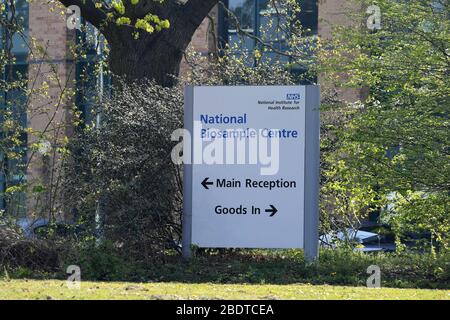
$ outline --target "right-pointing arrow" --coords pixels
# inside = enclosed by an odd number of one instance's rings
[[[275,215],[278,211],[273,205],[270,205],[270,209],[266,209],[265,212],[269,213],[269,212],[271,213],[270,216],[271,217]]]

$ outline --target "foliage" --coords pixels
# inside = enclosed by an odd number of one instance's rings
[[[450,289],[450,258],[448,254],[406,254],[384,253],[365,254],[346,250],[321,250],[318,261],[311,263],[304,261],[302,250],[239,250],[224,252],[211,251],[207,254],[197,255],[189,262],[184,261],[172,251],[168,251],[162,258],[138,262],[130,260],[125,251],[110,244],[106,243],[99,246],[85,246],[75,254],[63,255],[61,259],[61,271],[54,275],[40,274],[35,271],[9,268],[8,273],[11,278],[22,278],[20,274],[42,279],[57,278],[66,280],[65,267],[74,264],[81,266],[82,281],[118,281],[233,284],[237,283],[283,285],[295,284],[365,286],[368,277],[367,268],[375,264],[381,268],[381,287]]]
[[[105,95],[97,102],[97,106],[93,113],[102,120],[95,125],[86,123],[78,128],[67,149],[72,159],[66,165],[61,200],[67,208],[74,208],[73,213],[77,221],[88,225],[90,230],[100,227],[103,238],[117,246],[125,248],[129,257],[139,260],[148,260],[167,248],[179,248],[181,228],[181,207],[182,203],[180,167],[172,164],[170,154],[175,143],[170,140],[172,132],[182,126],[183,84],[231,84],[235,85],[252,84],[293,84],[298,78],[293,75],[280,56],[271,59],[269,51],[263,50],[256,62],[254,52],[243,51],[238,55],[235,48],[225,48],[220,57],[203,57],[195,53],[189,54],[190,70],[185,76],[179,79],[180,85],[169,89],[149,81],[130,83],[115,77],[115,84],[112,90],[112,96]],[[277,32],[286,33],[285,24]]]
[[[72,90],[73,83],[60,78],[54,66],[50,66],[52,72],[36,90],[31,92],[25,91],[35,79],[26,80],[18,87],[24,90],[24,97],[28,102],[37,104],[34,99],[37,95],[50,105],[53,86],[60,87],[58,107],[68,98],[80,95],[83,103],[93,104],[97,107],[81,116],[80,109],[73,112],[73,117],[66,125],[76,129],[72,137],[53,137],[51,132],[38,132],[14,122],[21,131],[39,137],[24,148],[23,153],[33,150],[27,163],[38,167],[39,162],[31,158],[42,159],[48,171],[57,173],[52,181],[24,180],[19,186],[11,185],[7,191],[16,197],[34,192],[39,196],[38,201],[27,203],[28,216],[48,216],[51,222],[62,220],[81,226],[85,233],[76,239],[66,239],[91,243],[94,236],[110,240],[117,246],[126,248],[131,258],[144,259],[167,247],[177,248],[180,236],[181,185],[180,168],[170,162],[170,151],[174,144],[170,140],[171,131],[182,127],[182,84],[188,83],[207,84],[292,84],[299,79],[293,77],[286,63],[286,57],[300,64],[300,46],[311,45],[313,38],[303,39],[299,36],[304,30],[296,23],[295,33],[288,30],[294,19],[287,13],[297,11],[295,2],[282,0],[277,10],[285,17],[271,16],[266,32],[292,43],[292,51],[285,53],[276,53],[267,38],[257,39],[259,49],[253,52],[236,53],[238,47],[226,48],[220,56],[203,58],[194,54],[192,62],[196,66],[186,78],[180,79],[180,85],[169,90],[149,81],[130,83],[116,77],[112,96],[98,92],[96,86],[76,92]],[[108,71],[104,60],[89,61],[86,56],[93,42],[103,46],[105,39],[99,38],[71,45],[71,55],[86,66],[81,76],[85,87],[89,86],[91,77]],[[46,49],[32,43],[36,48],[32,55],[40,54],[47,59]],[[10,171],[16,177],[19,172],[25,177],[31,167],[27,165],[19,170]],[[123,15],[120,4],[116,2],[115,14]],[[33,106],[23,104],[24,113]],[[35,205],[35,212],[31,212],[30,203]],[[36,78],[44,74],[36,72]],[[289,10],[282,11],[283,5]],[[98,7],[100,11],[107,7]],[[95,117],[101,121],[94,122]],[[49,118],[55,119],[50,113]]]
[[[165,0],[151,0],[151,5],[147,4],[143,1],[135,0],[114,0],[110,1],[90,0],[88,1],[61,1],[62,4],[68,7],[75,5],[83,8],[80,13],[86,15],[85,19],[90,20],[91,16],[98,17],[100,16],[104,19],[97,22],[96,26],[101,30],[111,27],[111,21],[118,27],[131,29],[136,40],[139,39],[140,32],[144,32],[151,34],[155,32],[159,32],[170,27],[170,21],[159,17],[153,10],[158,11],[156,6],[164,4]],[[50,1],[51,4],[59,1]],[[151,9],[148,7],[154,7]]]
[[[120,87],[115,87],[110,97],[105,97],[96,111],[102,119],[100,126],[88,125],[79,128],[68,146],[72,161],[67,163],[61,196],[66,206],[74,209],[75,219],[95,228],[96,218],[100,218],[102,236],[127,250],[128,254],[132,257],[145,259],[167,246],[176,248],[180,235],[180,218],[182,202],[180,169],[173,164],[170,157],[172,146],[171,133],[182,126],[182,96],[181,91],[161,87],[151,82],[135,83],[131,85],[120,81]]]
[[[360,201],[364,208],[380,207],[383,202],[390,206],[384,212],[384,221],[395,223],[395,230],[400,241],[406,232],[430,232],[434,242],[441,249],[448,249],[448,199],[450,168],[448,149],[449,145],[449,122],[448,118],[450,85],[448,76],[449,62],[450,25],[448,19],[449,9],[447,1],[403,1],[381,0],[372,2],[381,8],[381,29],[374,32],[365,28],[367,16],[359,13],[349,16],[355,22],[348,26],[335,28],[332,40],[322,41],[318,67],[318,71],[323,73],[328,81],[339,88],[364,88],[362,101],[354,104],[335,104],[344,120],[335,126],[338,145],[330,154],[325,154],[325,160],[339,175],[337,187],[333,179],[327,188],[342,188],[350,201]],[[365,3],[356,0],[355,8]]]
[[[29,218],[46,217],[53,221],[60,212],[54,196],[58,189],[59,163],[64,161],[63,152],[65,141],[64,131],[71,126],[70,121],[65,123],[60,115],[64,114],[69,118],[76,115],[69,100],[74,94],[72,82],[61,77],[55,64],[49,62],[48,47],[39,45],[33,38],[29,38],[24,28],[24,19],[20,7],[27,5],[26,1],[9,1],[3,4],[0,16],[0,26],[2,30],[2,46],[0,52],[0,72],[2,76],[0,83],[0,89],[3,93],[0,103],[0,176],[3,184],[0,193],[0,198],[6,208],[6,214],[19,218],[27,214]],[[24,57],[16,57],[20,51],[27,47],[28,55],[27,59],[36,59],[39,63],[27,65]],[[36,119],[42,126],[29,125],[30,119]],[[38,172],[47,172],[47,177],[39,176]],[[73,70],[68,70],[68,78]]]
[[[450,239],[448,235],[450,232],[450,217],[448,205],[449,200],[447,194],[443,193],[435,193],[429,194],[422,192],[416,192],[408,191],[404,196],[399,193],[396,194],[395,205],[389,208],[384,218],[386,223],[392,226],[393,230],[400,234],[405,234],[411,237],[418,233],[426,234],[428,236],[422,241],[426,242],[424,246],[431,246],[433,250],[433,243],[437,243],[445,248],[450,248]]]
[[[156,31],[161,31],[170,27],[170,22],[166,19],[161,20],[158,16],[151,13],[147,13],[143,18],[136,18],[134,24],[132,23],[132,19],[126,16],[126,9],[125,3],[130,6],[136,6],[139,4],[139,0],[126,1],[120,0],[114,0],[109,4],[102,1],[94,1],[96,8],[105,12],[108,20],[115,20],[116,24],[120,26],[130,27],[135,29],[134,34],[134,38],[138,39],[140,34],[138,30],[142,30],[150,34]],[[163,3],[165,0],[153,0],[154,2]],[[134,9],[128,8],[130,10]]]
[[[54,174],[51,181],[20,179],[20,183],[9,183],[6,195],[11,203],[20,203],[20,196],[25,193],[35,199],[31,214],[72,219],[74,223],[82,225],[87,232],[77,239],[68,239],[75,249],[64,262],[74,260],[82,263],[87,276],[93,279],[117,280],[129,277],[133,280],[156,278],[182,281],[257,282],[305,281],[322,283],[361,284],[367,263],[380,263],[385,267],[388,285],[411,286],[437,286],[448,283],[448,260],[444,254],[432,261],[431,256],[370,256],[325,252],[317,265],[309,266],[293,251],[292,256],[245,253],[230,261],[225,253],[220,257],[198,257],[187,268],[170,252],[163,264],[155,260],[169,248],[177,250],[180,236],[181,184],[180,168],[171,163],[170,153],[174,143],[169,139],[172,131],[182,126],[182,85],[187,84],[210,85],[261,85],[314,83],[319,73],[338,88],[365,88],[366,97],[360,101],[351,104],[340,101],[335,88],[323,89],[321,191],[322,232],[359,228],[362,218],[388,204],[381,220],[391,226],[401,240],[423,231],[443,252],[449,245],[448,178],[449,174],[448,149],[448,5],[435,11],[424,1],[401,2],[390,0],[375,1],[382,11],[382,29],[375,33],[361,28],[367,17],[354,14],[355,26],[337,28],[331,40],[319,40],[301,27],[296,18],[299,9],[295,0],[281,0],[269,2],[268,22],[261,30],[261,37],[255,38],[234,22],[242,42],[215,51],[207,57],[192,52],[186,55],[190,68],[178,81],[179,85],[168,89],[150,81],[130,82],[116,81],[112,96],[84,92],[84,98],[98,97],[93,114],[101,119],[100,123],[81,122],[77,111],[73,111],[73,122],[67,124],[76,130],[71,138],[51,134],[64,131],[60,123],[52,123],[44,133],[20,124],[16,106],[24,107],[22,111],[48,114],[49,118],[76,93],[70,89],[73,83],[59,79],[55,67],[49,65],[50,75],[37,88],[33,87],[34,79],[1,82],[1,90],[22,92],[28,103],[20,105],[17,100],[1,110],[2,122],[2,165],[14,159],[18,164],[7,173],[11,177],[25,177],[38,162]],[[149,16],[142,22],[132,20],[122,8],[124,2],[116,1],[113,8],[114,28],[146,30],[140,39],[154,36],[149,31],[170,26],[156,15]],[[14,64],[13,57],[5,50],[0,59],[3,72]],[[48,59],[46,48],[35,45],[32,54],[34,58]],[[270,42],[272,38],[284,40],[289,50],[282,52]],[[75,59],[83,59],[87,48],[74,46],[72,51]],[[257,43],[254,51],[243,50],[244,43],[250,36]],[[96,72],[104,72],[105,61],[97,61]],[[35,97],[43,98],[47,107],[43,109],[35,101]],[[19,138],[24,134],[34,137],[25,143]],[[32,154],[25,164],[19,161],[26,154]],[[55,107],[50,98],[56,96],[59,102]],[[56,95],[50,90],[52,86],[60,88]],[[11,29],[20,33],[17,22]],[[105,242],[99,246],[96,237]]]
[[[119,248],[111,242],[106,240],[101,243],[93,241],[85,241],[77,243],[76,247],[61,254],[63,261],[61,266],[61,270],[65,270],[70,265],[78,265],[82,271],[82,276],[101,281],[116,279],[122,279],[131,278],[137,281],[144,280],[143,275],[145,274],[142,270],[140,264],[133,261],[134,257],[130,257],[126,252],[127,248]]]
[[[0,267],[4,269],[14,270],[19,272],[19,274],[26,274],[31,275],[36,271],[42,272],[45,271],[56,271],[59,267],[59,254],[55,244],[47,241],[25,239],[21,235],[19,231],[9,224],[0,220]],[[25,270],[29,272],[21,272]]]

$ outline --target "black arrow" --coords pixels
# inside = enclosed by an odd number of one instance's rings
[[[208,182],[209,177],[207,177],[202,181],[201,185],[202,183],[202,185],[205,189],[209,189],[208,185],[213,185],[213,182]]]
[[[265,212],[271,213],[270,217],[274,216],[278,211],[273,205],[270,205],[270,209],[266,209]]]

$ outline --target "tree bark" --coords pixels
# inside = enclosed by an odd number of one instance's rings
[[[154,1],[141,1],[137,6],[133,6],[126,2],[126,11],[125,16],[130,17],[133,21],[138,18],[142,18],[148,13],[156,14],[160,17],[169,19],[171,25],[169,29],[151,34],[141,31],[139,39],[134,39],[133,34],[134,29],[129,26],[118,26],[113,22],[106,21],[106,13],[96,8],[91,0],[60,0],[65,6],[78,5],[81,10],[81,15],[98,29],[106,38],[110,46],[109,66],[112,72],[128,81],[132,81],[144,79],[151,79],[161,85],[168,87],[173,86],[179,73],[180,64],[184,53],[190,42],[194,33],[205,18],[219,0],[189,0],[183,3],[172,0],[166,0],[161,4]]]
[[[128,43],[118,40],[111,40],[110,47],[109,65],[113,74],[119,76],[127,81],[131,81],[143,79],[152,79],[157,83],[164,86],[173,86],[176,82],[176,78],[179,74],[179,69],[182,58],[182,51],[161,40],[148,42],[142,41],[137,42],[129,41]]]
[[[127,81],[131,81],[145,79],[152,79],[157,83],[164,86],[173,86],[176,82],[176,78],[179,74],[180,64],[184,53],[191,40],[193,34],[196,30],[186,27],[180,30],[165,30],[157,34],[147,34],[141,31],[139,40],[134,39],[131,30],[118,28],[110,33],[107,39],[109,43],[110,47],[109,65],[112,73],[123,78]]]

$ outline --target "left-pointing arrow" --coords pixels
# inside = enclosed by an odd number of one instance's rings
[[[202,185],[205,189],[209,189],[208,185],[213,185],[213,182],[208,182],[209,177],[207,177],[202,181],[201,185],[202,183]]]

